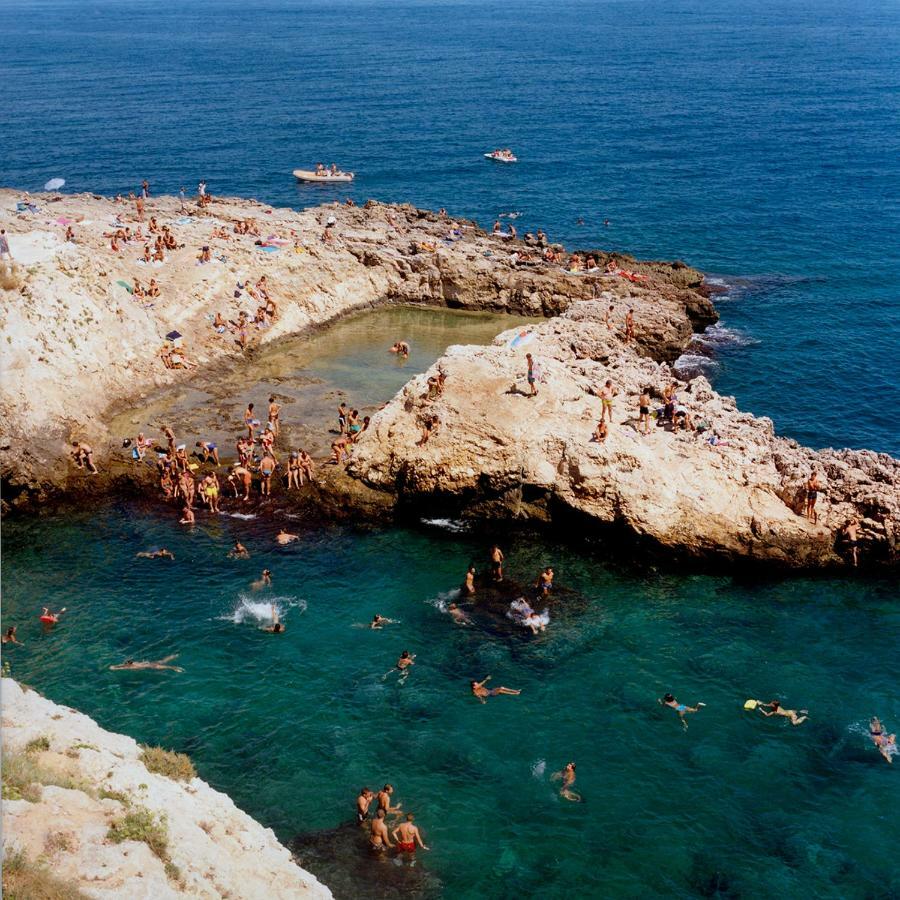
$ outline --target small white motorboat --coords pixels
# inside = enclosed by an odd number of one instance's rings
[[[333,174],[327,170],[322,175],[314,171],[297,169],[293,171],[293,175],[300,181],[306,183],[345,183],[352,182],[355,176],[353,172],[338,172]]]
[[[514,163],[518,161],[516,156],[512,152],[511,150],[506,149],[504,150],[498,149],[484,154],[484,157],[491,160],[504,163]]]

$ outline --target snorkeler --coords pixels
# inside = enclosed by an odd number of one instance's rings
[[[267,568],[262,571],[260,579],[252,582],[250,586],[251,590],[259,590],[272,585],[271,571]]]
[[[687,713],[694,713],[698,712],[700,708],[705,706],[705,703],[699,703],[694,708],[678,702],[674,696],[670,693],[666,693],[663,697],[658,699],[659,703],[673,708],[678,714],[685,730],[689,727],[685,718]]]
[[[869,733],[872,740],[879,752],[888,763],[892,764],[893,758],[898,752],[896,741],[896,734],[885,735],[884,728],[878,717],[873,717],[869,725]]]
[[[579,802],[583,799],[578,793],[571,790],[572,786],[575,782],[576,778],[576,764],[573,762],[569,762],[562,771],[551,774],[551,780],[557,780],[562,779],[562,785],[560,791],[560,795],[566,799],[575,802]]]
[[[271,606],[272,626],[264,626],[261,630],[266,632],[276,634],[285,632],[285,626],[280,620],[277,608],[274,603]]]
[[[144,551],[136,553],[136,558],[146,558],[150,559],[165,558],[174,560],[174,554],[166,548],[162,548],[154,551]]]
[[[173,654],[157,661],[136,661],[132,659],[127,659],[124,663],[110,666],[110,670],[144,670],[148,669],[159,670],[165,669],[183,673],[183,668],[177,666],[167,665],[173,660],[177,658],[179,654]]]
[[[795,727],[808,719],[807,710],[799,710],[800,714],[795,710],[783,708],[778,700],[774,700],[768,703],[758,703],[757,708],[764,716],[769,717],[776,715],[788,718]],[[766,707],[771,708],[771,712],[767,712],[761,708]]]
[[[519,695],[522,691],[507,688],[503,686],[490,689],[485,688],[484,685],[493,677],[489,675],[480,682],[475,681],[471,681],[471,691],[482,703],[486,703],[486,698],[501,695]]]

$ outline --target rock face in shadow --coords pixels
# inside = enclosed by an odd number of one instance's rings
[[[213,368],[225,358],[241,353],[232,331],[218,333],[211,325],[216,312],[234,323],[242,310],[252,318],[259,302],[248,291],[264,275],[278,308],[276,320],[266,327],[249,329],[250,347],[322,325],[341,316],[381,303],[411,302],[552,317],[597,293],[600,278],[567,274],[559,266],[517,261],[523,244],[487,235],[472,223],[405,206],[369,203],[362,209],[332,204],[299,212],[235,198],[217,198],[203,210],[191,203],[186,211],[174,197],[148,199],[143,223],[138,221],[133,204],[87,195],[31,195],[36,211],[16,211],[17,192],[0,189],[0,224],[9,234],[15,269],[0,281],[0,321],[7,336],[0,404],[5,424],[0,439],[0,473],[6,510],[63,491],[97,493],[110,487],[106,475],[90,478],[67,460],[70,440],[89,442],[99,463],[122,436],[108,433],[109,415],[159,387],[189,382],[193,369],[166,369],[157,353],[167,334],[177,330],[190,363]],[[659,304],[666,324],[661,332],[641,332],[641,351],[671,362],[689,341],[692,328],[700,329],[718,318],[697,271],[679,263],[628,263],[631,270],[651,276],[653,289],[615,277],[604,281],[618,304]],[[142,258],[151,216],[173,233],[179,247],[165,251],[165,262],[146,264]],[[108,234],[124,228],[142,229],[142,237],[112,250]],[[131,291],[135,277],[145,290],[153,277],[160,288],[157,297],[135,297]],[[259,235],[234,233],[235,222],[249,220]],[[202,246],[210,247],[211,262],[197,261]],[[75,242],[63,242],[68,223],[75,229]]]
[[[451,347],[431,371],[413,380],[372,421],[347,468],[347,475],[393,498],[396,505],[471,517],[577,523],[581,529],[614,530],[674,554],[701,559],[762,561],[790,568],[846,567],[851,556],[836,532],[854,515],[861,520],[860,564],[897,564],[900,517],[900,461],[868,451],[814,451],[775,435],[772,421],[739,411],[733,398],[718,395],[703,377],[680,383],[667,363],[646,356],[647,334],[665,334],[675,313],[664,303],[636,308],[636,341],[625,343],[620,328],[605,325],[607,298],[576,303],[559,316],[525,330],[502,333],[490,347]],[[637,428],[639,394],[649,389],[654,410],[663,408],[662,389],[677,381],[679,399],[700,431],[672,430],[671,424],[657,418],[645,437]],[[601,411],[599,393],[608,379],[616,391],[608,436],[600,443],[591,439]],[[805,519],[806,480],[815,469],[823,485],[817,505],[818,525]],[[532,352],[542,372],[537,397],[528,397],[525,352]],[[428,400],[427,378],[441,370],[447,377],[442,397]],[[422,422],[435,414],[441,422],[438,431],[422,446]]]

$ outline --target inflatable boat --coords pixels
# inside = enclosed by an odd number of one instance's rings
[[[339,172],[335,175],[328,172],[320,175],[313,171],[296,169],[298,170],[293,170],[293,174],[298,181],[308,183],[345,183],[352,182],[354,178],[354,173],[346,172]]]

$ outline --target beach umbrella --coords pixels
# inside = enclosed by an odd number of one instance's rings
[[[44,191],[54,191],[59,189],[65,185],[65,179],[61,178],[53,178],[47,182],[44,186]]]

